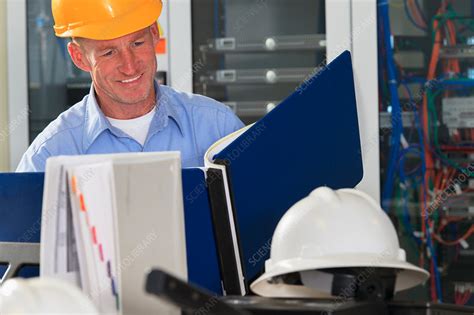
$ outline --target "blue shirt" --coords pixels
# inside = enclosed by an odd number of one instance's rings
[[[181,92],[167,86],[159,85],[155,82],[156,100],[156,111],[150,125],[147,137],[143,146],[124,132],[112,126],[99,107],[92,86],[89,94],[82,100],[60,115],[43,130],[33,142],[23,156],[17,168],[17,172],[44,172],[46,160],[50,156],[65,155],[99,154],[128,152],[175,151],[181,151],[182,167],[202,166],[204,162],[204,155],[209,146],[217,140],[240,128],[244,125],[228,107],[214,100],[204,96]]]

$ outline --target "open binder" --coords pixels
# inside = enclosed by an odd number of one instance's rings
[[[223,284],[226,294],[243,295],[247,293],[249,284],[263,272],[265,260],[269,258],[271,241],[274,229],[282,216],[294,203],[306,196],[316,187],[327,186],[336,189],[356,186],[362,178],[363,171],[355,93],[350,53],[346,51],[315,75],[304,82],[272,111],[254,124],[232,134],[213,145],[206,154],[207,178]]]

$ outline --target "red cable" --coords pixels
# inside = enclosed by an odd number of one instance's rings
[[[437,301],[437,295],[436,288],[435,277],[433,276],[430,278],[431,288],[431,297],[432,301]],[[432,261],[430,261],[430,271],[432,275],[434,275],[434,265]]]
[[[474,224],[472,224],[470,228],[467,230],[465,234],[456,240],[450,241],[443,240],[439,235],[434,233],[432,234],[434,239],[435,239],[440,243],[446,246],[452,246],[457,245],[463,240],[465,240],[474,234]]]
[[[452,20],[448,20],[446,23],[450,36],[450,45],[454,46],[455,45],[457,44],[456,39],[456,32],[454,23]],[[459,60],[457,59],[450,59],[449,62],[451,67],[450,71],[451,70],[455,73],[459,74],[460,72]]]
[[[427,26],[420,13],[416,8],[416,4],[413,2],[417,0],[415,0],[409,1],[411,0],[407,1],[408,5],[409,11],[411,11],[411,14],[416,21],[416,23],[424,28],[427,28]]]
[[[455,146],[449,145],[442,145],[441,144],[440,149],[444,151],[461,152],[465,152],[470,153],[474,152],[474,146],[472,147]]]
[[[469,290],[468,290],[464,292],[461,302],[461,305],[465,305],[470,299],[471,295],[471,291]]]

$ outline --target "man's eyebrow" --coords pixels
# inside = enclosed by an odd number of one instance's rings
[[[142,39],[144,39],[146,35],[147,34],[137,34],[137,35],[132,37],[131,40],[132,42],[135,41]]]
[[[96,51],[101,51],[106,50],[113,49],[117,47],[117,45],[115,45],[109,42],[99,42],[99,43],[94,46],[96,47],[94,47]]]
[[[118,46],[107,43],[103,43],[98,45],[95,50],[98,51],[103,51],[116,48]],[[146,36],[146,33],[141,33],[143,34],[137,34],[131,38],[130,37],[130,42],[133,42],[139,40],[144,40]]]
[[[96,51],[102,51],[109,50],[115,48],[115,46],[111,45],[106,45],[102,46],[96,47]]]

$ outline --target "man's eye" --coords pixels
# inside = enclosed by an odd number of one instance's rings
[[[136,41],[138,42],[134,42],[134,44],[136,47],[140,46],[144,44],[144,41]]]
[[[109,51],[107,51],[102,54],[102,56],[107,57],[112,55],[113,53],[111,50]]]

